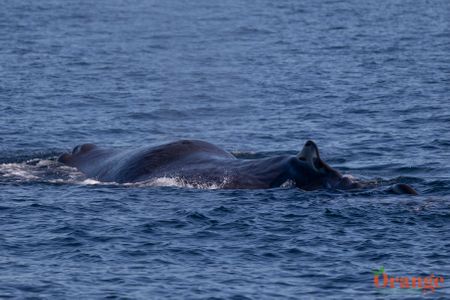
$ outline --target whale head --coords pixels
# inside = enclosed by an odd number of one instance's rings
[[[297,156],[300,161],[309,168],[308,175],[311,179],[309,183],[313,182],[313,187],[320,186],[328,188],[341,189],[350,189],[359,188],[362,186],[350,176],[344,176],[338,171],[330,166],[325,162],[321,159],[318,147],[313,141],[309,140],[305,143],[303,148]]]
[[[65,153],[59,156],[58,161],[59,162],[63,163],[70,166],[76,166],[78,161],[88,154],[94,149],[96,148],[96,145],[92,144],[82,144],[75,146],[71,152],[72,153]]]

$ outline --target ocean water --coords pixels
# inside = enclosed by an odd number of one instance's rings
[[[450,298],[450,1],[415,1],[144,1],[140,0],[86,1],[43,1],[5,0],[0,13],[0,298],[69,299],[295,299]],[[220,190],[213,186],[191,187],[165,177],[150,185],[130,185],[98,182],[54,161],[59,154],[85,142],[119,148],[161,144],[183,138],[192,138],[210,141],[245,159],[298,152],[308,138],[316,141],[325,161],[339,170],[354,177],[377,181],[384,187],[400,182],[412,185],[421,194],[415,197],[389,194],[382,188],[352,192],[322,190],[307,192],[288,187],[266,190]],[[373,270],[383,267],[389,276],[442,276],[446,281],[435,292],[395,288],[375,288]]]

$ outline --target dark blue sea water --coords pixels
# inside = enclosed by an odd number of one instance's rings
[[[85,299],[297,299],[450,298],[450,2],[446,0],[426,1],[138,1],[41,1],[5,0],[0,6],[0,298]],[[250,158],[297,153],[308,138],[316,141],[325,160],[335,168],[359,178],[379,181],[382,187],[399,182],[410,184],[421,194],[415,197],[389,194],[382,188],[352,192],[321,190],[307,193],[290,187],[267,190],[222,190],[207,186],[197,189],[168,180],[149,186],[100,183],[54,161],[57,155],[81,143],[92,142],[107,147],[132,147],[161,144],[183,138],[195,138],[212,142],[242,157]],[[373,270],[382,267],[391,276],[444,276],[444,286],[433,293],[374,287]]]

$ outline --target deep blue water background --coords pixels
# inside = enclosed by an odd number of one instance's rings
[[[445,288],[424,296],[450,298],[450,60],[450,2],[445,0],[429,1],[124,1],[2,1],[0,23],[0,298],[18,297],[67,298],[186,298],[281,299],[314,298],[345,299],[424,297],[418,291],[378,290],[374,287],[372,270],[384,266],[388,274],[403,276],[443,275]],[[136,186],[99,184],[53,162],[58,154],[86,141],[109,147],[131,147],[168,142],[181,138],[195,138],[210,141],[244,158],[296,153],[307,139],[316,140],[326,161],[341,171],[357,177],[389,183],[404,182],[416,187],[421,196],[413,197],[388,194],[381,189],[349,193],[326,191],[304,192],[290,188],[266,190],[236,190],[196,189],[180,186]]]

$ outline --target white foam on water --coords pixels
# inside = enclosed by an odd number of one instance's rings
[[[221,183],[214,183],[196,182],[188,181],[182,178],[176,177],[159,177],[145,181],[134,183],[129,183],[124,185],[130,186],[147,187],[178,187],[182,188],[203,189],[211,189],[209,190],[221,189],[228,183],[229,179],[225,178]]]
[[[279,187],[284,188],[291,188],[296,186],[295,181],[290,179],[288,180],[287,180]]]
[[[81,180],[80,184],[89,185],[96,185],[105,184],[105,183],[98,181],[94,179],[86,179],[82,181]]]
[[[344,178],[347,178],[353,181],[354,180],[355,180],[357,179],[353,176],[349,174],[345,174],[341,176]]]
[[[54,183],[62,183],[78,181],[86,177],[74,168],[63,165],[54,160],[48,159],[32,159],[23,162],[11,163],[6,163],[0,164],[0,179],[11,180],[18,182],[31,182],[36,181]]]
[[[29,166],[24,163],[3,163],[5,164],[0,164],[0,175],[1,177],[12,178],[21,178],[25,180],[25,181],[29,181],[40,178],[34,174],[33,173],[30,169]]]

